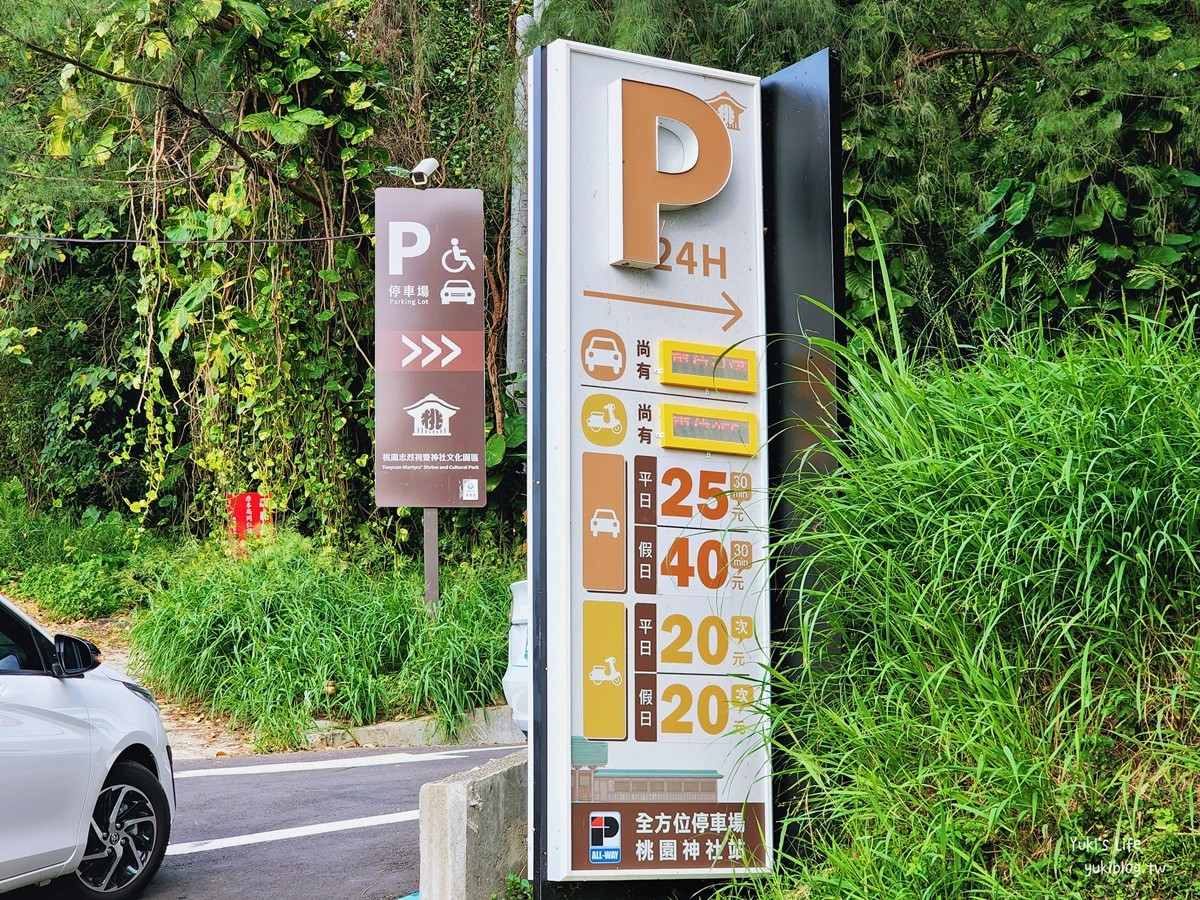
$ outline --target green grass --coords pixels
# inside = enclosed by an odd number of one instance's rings
[[[473,708],[490,705],[502,687],[501,682],[507,663],[511,583],[523,577],[523,569],[514,565],[512,557],[491,551],[443,571],[442,597],[436,616],[419,616],[415,629],[412,652],[404,664],[398,684],[407,711],[412,715],[426,710],[435,714],[447,733],[455,734]]]
[[[501,679],[506,665],[510,583],[524,576],[523,561],[510,549],[488,548],[487,539],[465,552],[466,560],[447,560],[441,574],[441,604],[432,616],[425,605],[423,566],[377,542],[347,556],[286,531],[254,543],[240,556],[224,540],[190,544],[138,528],[115,513],[31,512],[18,482],[0,483],[0,578],[15,594],[36,601],[42,612],[57,621],[104,618],[133,609],[138,611],[130,636],[134,660],[147,680],[177,699],[200,702],[253,730],[262,749],[299,747],[317,717],[350,725],[361,725],[398,714],[433,714],[447,733],[456,734],[473,708],[493,704],[502,693]]]
[[[80,516],[66,510],[30,511],[20,484],[15,479],[0,484],[0,582],[10,582],[17,594],[35,599],[44,613],[59,621],[111,616],[144,602],[156,578],[155,571],[173,544],[172,535],[141,532],[136,524],[114,512],[104,515],[90,507]]]
[[[835,476],[796,484],[786,494],[806,521],[786,554],[808,544],[807,571],[814,579],[792,622],[801,666],[777,672],[773,700],[774,740],[800,793],[789,814],[786,874],[750,888],[765,897],[907,898],[1012,897],[1144,898],[1200,896],[1200,733],[1192,715],[1200,705],[1200,630],[1195,619],[1200,583],[1200,352],[1190,322],[1179,327],[1107,325],[1053,345],[1031,335],[983,347],[975,361],[959,368],[896,366],[875,346],[872,364],[842,353],[850,385],[842,403],[850,421],[846,439],[825,445],[839,465]]]
[[[471,706],[495,702],[505,664],[510,582],[520,576],[512,559],[498,554],[443,572],[443,602],[433,618],[426,609],[421,565],[403,559],[387,573],[362,567],[294,534],[284,533],[252,545],[243,557],[231,557],[218,545],[193,546],[163,572],[162,585],[130,631],[134,657],[149,681],[179,699],[199,701],[253,730],[262,749],[298,747],[315,718],[329,718],[351,725],[367,724],[401,709],[413,714],[431,712],[453,733]]]

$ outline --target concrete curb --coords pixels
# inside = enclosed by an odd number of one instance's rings
[[[330,749],[356,747],[400,748],[409,747],[439,747],[465,745],[509,745],[526,743],[526,736],[513,724],[511,707],[506,706],[474,709],[456,740],[447,739],[440,729],[437,721],[430,717],[381,723],[355,728],[341,726],[328,722],[317,722],[318,727],[307,735],[309,749]]]
[[[506,875],[524,870],[526,863],[527,750],[522,750],[446,779],[424,785],[420,793],[420,897],[426,900],[485,900],[504,893]]]

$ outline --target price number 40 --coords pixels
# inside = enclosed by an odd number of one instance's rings
[[[681,536],[674,539],[660,566],[661,575],[673,578],[680,589],[689,589],[693,577],[697,577],[703,587],[713,590],[723,587],[728,580],[730,568],[737,570],[749,568],[753,562],[753,544],[748,541],[731,540],[729,551],[719,540],[710,538],[700,542],[693,557],[691,539],[687,536]]]

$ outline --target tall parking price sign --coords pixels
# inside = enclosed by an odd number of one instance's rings
[[[536,53],[532,65],[534,123],[531,139],[533,199],[531,406],[537,443],[531,474],[531,572],[546,608],[537,633],[535,675],[544,666],[534,719],[533,872],[546,882],[719,877],[770,870],[773,855],[770,761],[763,738],[769,652],[768,527],[760,93],[759,79],[558,41]]]
[[[484,362],[483,196],[480,190],[446,189],[377,189],[376,194],[376,458],[376,502],[379,507],[478,507],[486,504]]]

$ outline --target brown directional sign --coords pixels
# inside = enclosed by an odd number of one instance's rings
[[[440,189],[377,189],[376,194],[376,336],[375,348],[376,410],[376,504],[381,507],[477,507],[486,504],[484,366],[484,260],[483,197],[480,190]]]

